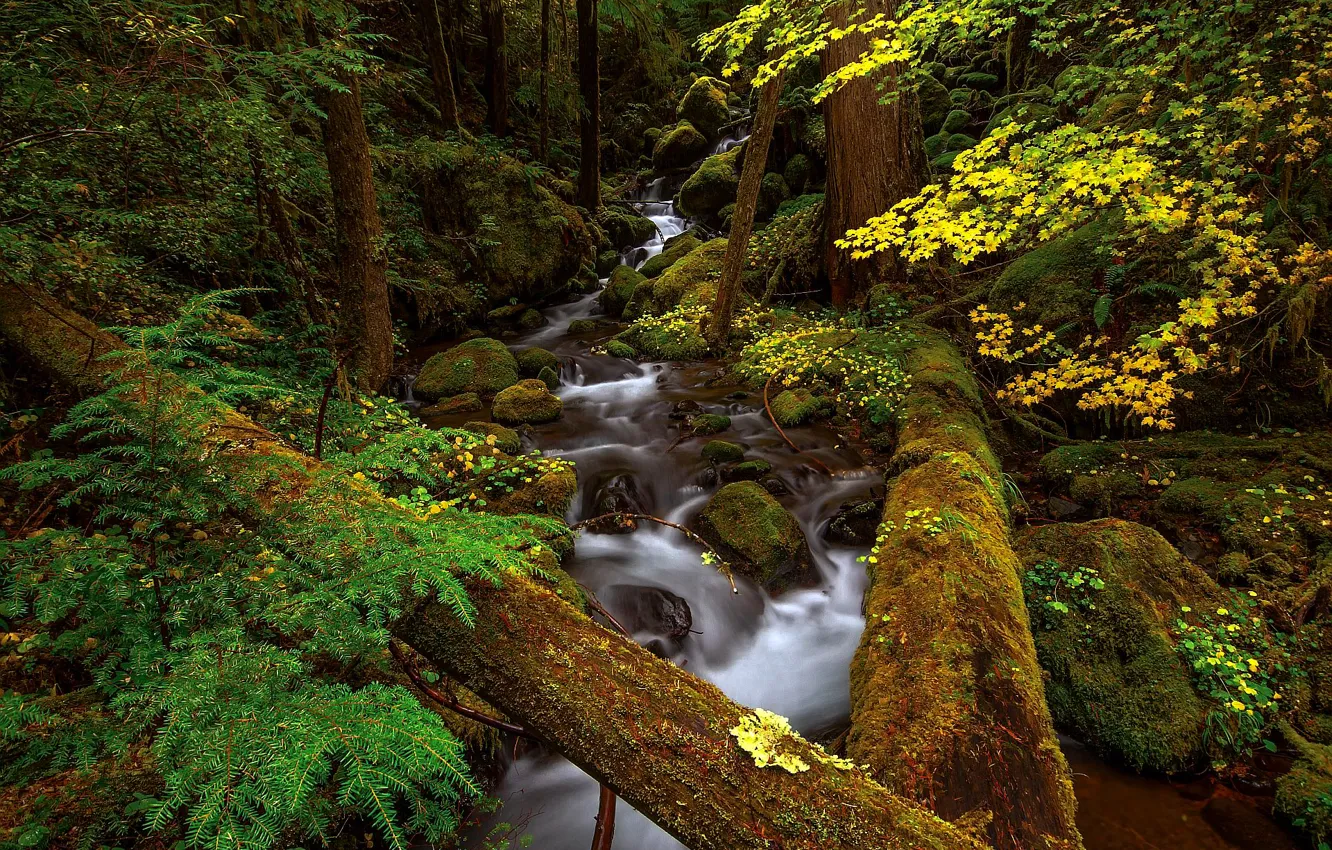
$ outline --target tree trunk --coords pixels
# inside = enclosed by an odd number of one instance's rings
[[[502,137],[508,134],[508,78],[505,19],[502,2],[498,0],[482,0],[481,5],[482,26],[486,43],[486,62],[485,77],[486,95],[488,102],[488,123],[494,135]]]
[[[500,587],[473,584],[468,590],[476,607],[474,627],[464,626],[444,605],[424,600],[392,626],[399,638],[608,786],[626,801],[693,850],[823,850],[834,847],[904,850],[983,850],[973,835],[942,821],[915,804],[889,794],[854,767],[843,768],[827,763],[821,749],[793,736],[781,744],[809,764],[809,770],[792,775],[779,767],[759,768],[728,731],[750,713],[713,686],[596,624],[541,581],[513,575]],[[120,342],[41,292],[23,290],[0,279],[0,333],[37,365],[82,391],[98,390],[109,364],[84,357],[120,348]],[[277,512],[315,485],[339,487],[341,497],[391,510],[404,510],[359,484],[294,451],[245,416],[225,410],[213,428],[213,438],[227,441],[231,453],[272,455],[289,461],[280,490],[264,500],[265,510]]]
[[[859,262],[834,243],[848,232],[919,190],[919,179],[924,170],[923,150],[916,97],[905,90],[890,103],[882,103],[876,79],[862,77],[851,81],[827,98],[824,110],[827,140],[827,169],[824,254],[833,305],[844,309],[877,282],[905,282],[905,270],[891,252],[883,252]],[[866,35],[857,34],[830,42],[821,55],[822,71],[827,76],[857,58],[871,46]],[[867,15],[882,14],[891,17],[896,13],[896,0],[844,0],[828,8],[831,25],[844,28],[853,9],[864,8]],[[895,68],[887,71],[885,93],[894,91]]]
[[[550,57],[550,0],[541,0],[540,9],[540,63],[539,96],[539,126],[538,157],[543,163],[549,158],[549,89]]]
[[[1000,467],[986,440],[979,390],[955,346],[940,332],[921,326],[910,330],[917,341],[905,357],[912,387],[897,416],[897,446],[889,471],[898,474],[884,503],[884,536],[870,561],[870,585],[865,598],[866,627],[851,667],[852,725],[847,742],[847,756],[868,768],[890,791],[918,800],[950,822],[971,813],[991,812],[990,839],[997,850],[1080,848],[1070,775],[1052,727],[1019,578],[1021,564],[1009,543],[1006,507],[1000,494]],[[923,505],[937,517],[910,519]]]
[[[1016,93],[1025,90],[1027,80],[1030,75],[1035,53],[1030,43],[1035,32],[1036,21],[1035,17],[1018,9],[1015,13],[1016,19],[1013,28],[1009,33],[1006,48],[1006,73],[1005,88],[1008,93]]]
[[[322,123],[334,208],[340,279],[340,325],[355,351],[351,363],[358,387],[367,393],[379,390],[388,379],[393,363],[393,337],[387,279],[387,261],[382,244],[383,230],[377,207],[369,140],[363,118],[359,82],[356,76],[340,72],[337,78],[349,91],[320,90],[316,99],[328,118]]]
[[[707,335],[709,343],[715,350],[722,351],[730,332],[735,305],[740,292],[742,276],[762,182],[765,173],[770,143],[773,133],[783,79],[780,72],[777,77],[767,82],[761,90],[752,133],[746,144],[742,174],[738,189],[721,277],[719,281]]]
[[[416,16],[431,71],[432,83],[441,117],[446,128],[461,132],[461,126],[456,95],[453,87],[451,61],[444,37],[442,21],[436,0],[416,0]]]
[[[580,169],[578,189],[578,203],[589,211],[595,211],[601,205],[599,172],[600,162],[598,23],[596,0],[577,0],[578,69],[579,89],[581,99],[580,120]]]

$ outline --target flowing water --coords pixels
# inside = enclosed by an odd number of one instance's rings
[[[809,542],[817,583],[773,597],[738,576],[738,595],[723,576],[701,562],[701,549],[677,531],[646,522],[631,533],[582,533],[568,569],[644,646],[717,685],[739,703],[774,710],[809,738],[828,739],[846,726],[849,714],[849,664],[862,631],[861,598],[867,582],[858,550],[826,542],[825,529],[842,504],[883,495],[883,478],[832,432],[817,426],[792,430],[791,436],[833,471],[831,478],[788,449],[764,415],[761,399],[707,386],[718,366],[640,363],[589,353],[589,344],[608,334],[569,336],[568,323],[597,313],[596,294],[545,310],[548,324],[513,343],[516,350],[538,344],[558,354],[563,362],[563,418],[528,432],[527,446],[577,463],[579,490],[567,518],[572,523],[618,509],[646,513],[688,525],[720,485],[714,468],[698,453],[705,439],[678,440],[685,410],[724,413],[732,418],[732,428],[719,437],[746,445],[748,458],[771,462],[779,499],[796,517]],[[1066,740],[1080,802],[1079,818],[1089,850],[1257,850],[1287,846],[1273,826],[1260,841],[1227,842],[1203,815],[1209,795],[1114,770]],[[495,793],[505,804],[476,835],[501,822],[518,824],[540,850],[585,850],[591,843],[599,784],[559,756],[537,751],[511,760]],[[648,186],[637,204],[658,226],[658,235],[622,258],[636,267],[660,252],[666,240],[686,230],[660,180]],[[620,801],[615,830],[616,850],[664,850],[683,846]],[[742,137],[737,134],[717,144],[722,151]]]

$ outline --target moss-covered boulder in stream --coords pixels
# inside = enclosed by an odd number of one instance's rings
[[[824,399],[811,393],[808,389],[799,388],[783,391],[771,401],[770,406],[774,420],[783,427],[792,427],[806,424],[816,416],[827,403]]]
[[[483,337],[468,341],[431,357],[422,367],[414,385],[414,394],[426,402],[433,402],[442,398],[471,392],[489,398],[518,382],[518,364],[512,353],[499,340]]]
[[[627,265],[619,265],[613,271],[598,298],[598,303],[605,314],[614,318],[621,317],[635,290],[645,279],[641,273]]]
[[[608,203],[600,209],[596,215],[595,221],[602,228],[613,247],[621,250],[639,245],[651,238],[657,231],[656,225],[649,219],[634,210]]]
[[[1020,257],[1006,268],[990,289],[991,306],[1010,310],[1023,301],[1028,306],[1022,313],[1022,321],[1054,329],[1070,322],[1090,322],[1097,295],[1095,284],[1108,266],[1109,258],[1104,249],[1112,235],[1108,224],[1093,222],[1064,237],[1048,243]]]
[[[531,347],[518,352],[515,356],[519,372],[523,377],[532,378],[537,377],[543,369],[549,368],[558,372],[560,366],[560,362],[557,356],[544,348],[536,347]]]
[[[700,240],[691,232],[686,232],[671,239],[660,253],[646,261],[640,270],[641,274],[648,279],[657,277],[686,255],[702,244]]]
[[[670,131],[664,132],[654,147],[652,159],[654,169],[658,171],[667,171],[686,167],[697,161],[706,154],[709,146],[708,139],[687,121],[681,121]]]
[[[660,315],[680,306],[699,306],[712,304],[716,290],[716,283],[720,277],[726,252],[727,240],[723,238],[714,239],[702,244],[690,237],[690,243],[677,243],[693,245],[691,250],[675,259],[645,290],[643,299],[633,298],[643,306],[641,314]],[[673,244],[669,250],[675,250],[677,245]]]
[[[730,429],[732,421],[729,416],[718,414],[701,413],[693,417],[689,423],[691,431],[694,435],[706,436],[716,434]]]
[[[730,463],[742,461],[745,454],[745,448],[738,444],[721,440],[712,440],[702,448],[702,456],[713,463]]]
[[[729,151],[708,157],[700,166],[682,185],[677,198],[679,209],[684,215],[697,218],[712,216],[736,200],[739,183],[740,157],[742,146],[736,146]]]
[[[485,436],[495,436],[494,447],[507,454],[516,455],[522,450],[521,438],[517,431],[497,423],[490,422],[470,421],[463,424],[463,429]]]
[[[711,141],[717,139],[720,127],[727,122],[729,115],[727,103],[727,88],[724,83],[712,77],[702,76],[695,80],[681,100],[677,109],[677,117],[688,122]]]
[[[1087,523],[1041,526],[1015,541],[1026,570],[1023,585],[1040,663],[1047,675],[1046,695],[1055,723],[1101,755],[1137,769],[1173,773],[1190,768],[1205,757],[1205,730],[1213,704],[1196,692],[1189,667],[1178,652],[1169,627],[1181,613],[1181,606],[1212,611],[1229,600],[1210,577],[1178,553],[1159,533],[1142,525],[1116,520],[1101,520]]]
[[[636,350],[630,344],[618,339],[612,339],[606,345],[606,352],[609,356],[624,359],[636,359],[638,355]]]
[[[462,413],[472,413],[483,409],[483,404],[478,394],[473,392],[469,392],[447,398],[421,409],[420,415],[424,417],[450,415]]]
[[[525,379],[499,393],[495,398],[492,408],[492,416],[498,422],[505,424],[538,424],[554,421],[562,414],[562,401],[552,393],[543,381],[534,379]]]
[[[510,460],[505,473],[497,474],[486,489],[478,494],[486,499],[485,511],[507,515],[530,514],[563,517],[568,510],[577,491],[577,479],[575,470],[569,462],[533,455]]]
[[[806,541],[798,523],[771,494],[752,480],[726,484],[713,496],[698,519],[699,532],[728,559],[735,559],[734,568],[762,585],[770,587],[792,578],[807,567],[808,559]]]

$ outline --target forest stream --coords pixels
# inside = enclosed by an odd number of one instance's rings
[[[795,729],[812,740],[835,741],[849,724],[848,667],[863,631],[862,598],[867,582],[861,559],[869,550],[829,541],[829,525],[846,505],[884,496],[884,476],[832,430],[817,424],[788,431],[805,454],[792,452],[764,412],[762,396],[708,383],[723,372],[719,361],[688,364],[642,363],[589,352],[615,334],[615,326],[570,334],[570,322],[599,318],[598,291],[543,310],[547,325],[509,341],[514,352],[538,345],[561,357],[563,416],[554,423],[529,427],[523,447],[575,462],[579,488],[566,519],[572,525],[616,510],[647,514],[688,527],[723,481],[714,465],[698,454],[707,437],[680,437],[686,418],[701,412],[725,415],[732,421],[725,438],[747,446],[746,458],[772,465],[764,484],[796,518],[808,541],[817,582],[775,596],[737,575],[738,594],[716,569],[701,562],[702,548],[674,529],[647,522],[611,533],[583,532],[567,570],[644,646],[708,681],[742,704],[766,708],[788,718]],[[1292,850],[1296,846],[1269,816],[1271,786],[1236,790],[1209,777],[1192,782],[1141,776],[1108,764],[1068,737],[1060,736],[1078,799],[1078,824],[1088,850]],[[565,759],[537,748],[507,761],[507,771],[493,792],[505,805],[472,833],[478,840],[504,823],[514,836],[530,834],[540,850],[583,850],[591,844],[599,784]],[[657,236],[623,254],[623,262],[639,268],[691,224],[677,215],[661,177],[646,188],[636,205],[658,228]],[[615,846],[624,850],[671,850],[684,846],[621,802],[615,824]],[[460,425],[474,413],[428,419],[433,425]],[[744,138],[732,135],[717,144],[720,153]],[[812,459],[832,469],[831,478]]]

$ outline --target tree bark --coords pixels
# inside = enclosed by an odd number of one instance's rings
[[[431,72],[432,83],[441,117],[446,128],[462,133],[457,101],[453,85],[451,61],[444,38],[443,27],[437,0],[416,0],[416,15]]]
[[[891,252],[883,252],[864,260],[852,260],[849,251],[836,247],[835,240],[918,191],[924,164],[917,100],[912,92],[902,91],[890,103],[880,103],[883,94],[874,79],[863,77],[851,81],[827,98],[824,111],[827,141],[824,253],[832,303],[843,309],[879,282],[905,282],[905,269]],[[821,55],[822,72],[826,75],[859,58],[871,45],[863,33],[830,42]],[[896,13],[896,0],[842,0],[829,8],[828,15],[833,27],[845,27],[852,10],[863,7],[867,16],[881,13],[891,17]],[[895,68],[887,69],[885,92],[895,92]]]
[[[549,84],[550,62],[550,0],[540,0],[540,37],[539,124],[538,158],[545,163],[549,156]]]
[[[578,74],[581,103],[580,118],[580,169],[578,189],[578,203],[589,211],[595,211],[601,204],[600,189],[599,62],[597,0],[577,0]]]
[[[1027,80],[1030,75],[1034,56],[1031,40],[1035,32],[1036,22],[1035,17],[1018,9],[1015,13],[1016,19],[1013,28],[1009,31],[1006,49],[1006,71],[1005,88],[1008,93],[1015,93],[1025,90]]]
[[[795,737],[784,743],[811,768],[795,775],[775,767],[758,768],[750,755],[739,749],[729,730],[750,711],[730,700],[716,688],[600,626],[565,601],[546,583],[514,575],[501,586],[475,585],[468,588],[476,607],[474,628],[462,625],[445,606],[424,599],[392,627],[399,638],[601,781],[639,811],[694,850],[823,850],[834,847],[904,850],[983,850],[975,836],[940,820],[920,806],[890,794],[855,768],[842,769],[821,760],[822,750]],[[45,295],[0,280],[0,333],[36,365],[81,391],[99,390],[108,364],[84,357],[86,352],[103,354],[121,347],[119,341]],[[280,491],[264,502],[275,513],[319,482],[340,487],[342,498],[399,510],[375,492],[294,451],[245,416],[227,410],[214,425],[212,437],[229,442],[229,452],[272,455],[287,460]]]
[[[505,17],[501,0],[482,0],[481,5],[482,28],[485,35],[486,51],[485,85],[488,104],[488,123],[494,135],[502,137],[508,134],[508,78]]]
[[[707,334],[709,344],[718,351],[724,347],[731,328],[733,313],[738,297],[758,200],[767,163],[768,151],[773,133],[784,74],[779,73],[775,78],[765,83],[760,93],[753,130],[746,146],[741,178],[738,189],[721,277],[719,281]]]
[[[377,206],[368,134],[364,123],[358,78],[339,72],[338,79],[349,91],[320,90],[315,99],[328,116],[322,125],[333,199],[340,281],[340,326],[354,352],[351,363],[358,387],[367,392],[377,391],[388,379],[393,363],[393,340],[387,277],[387,261],[382,244],[383,230]]]
[[[898,474],[885,501],[881,541],[869,564],[871,582],[865,598],[866,627],[851,667],[852,727],[846,744],[849,758],[868,767],[888,789],[926,804],[947,821],[990,812],[989,838],[997,850],[1081,848],[1069,772],[1052,727],[1019,578],[1021,564],[1009,544],[1007,515],[1000,488],[1001,469],[986,439],[979,390],[955,346],[941,333],[921,326],[909,331],[915,342],[905,356],[912,387],[897,416],[897,446],[889,471]],[[908,515],[925,507],[928,516]]]

